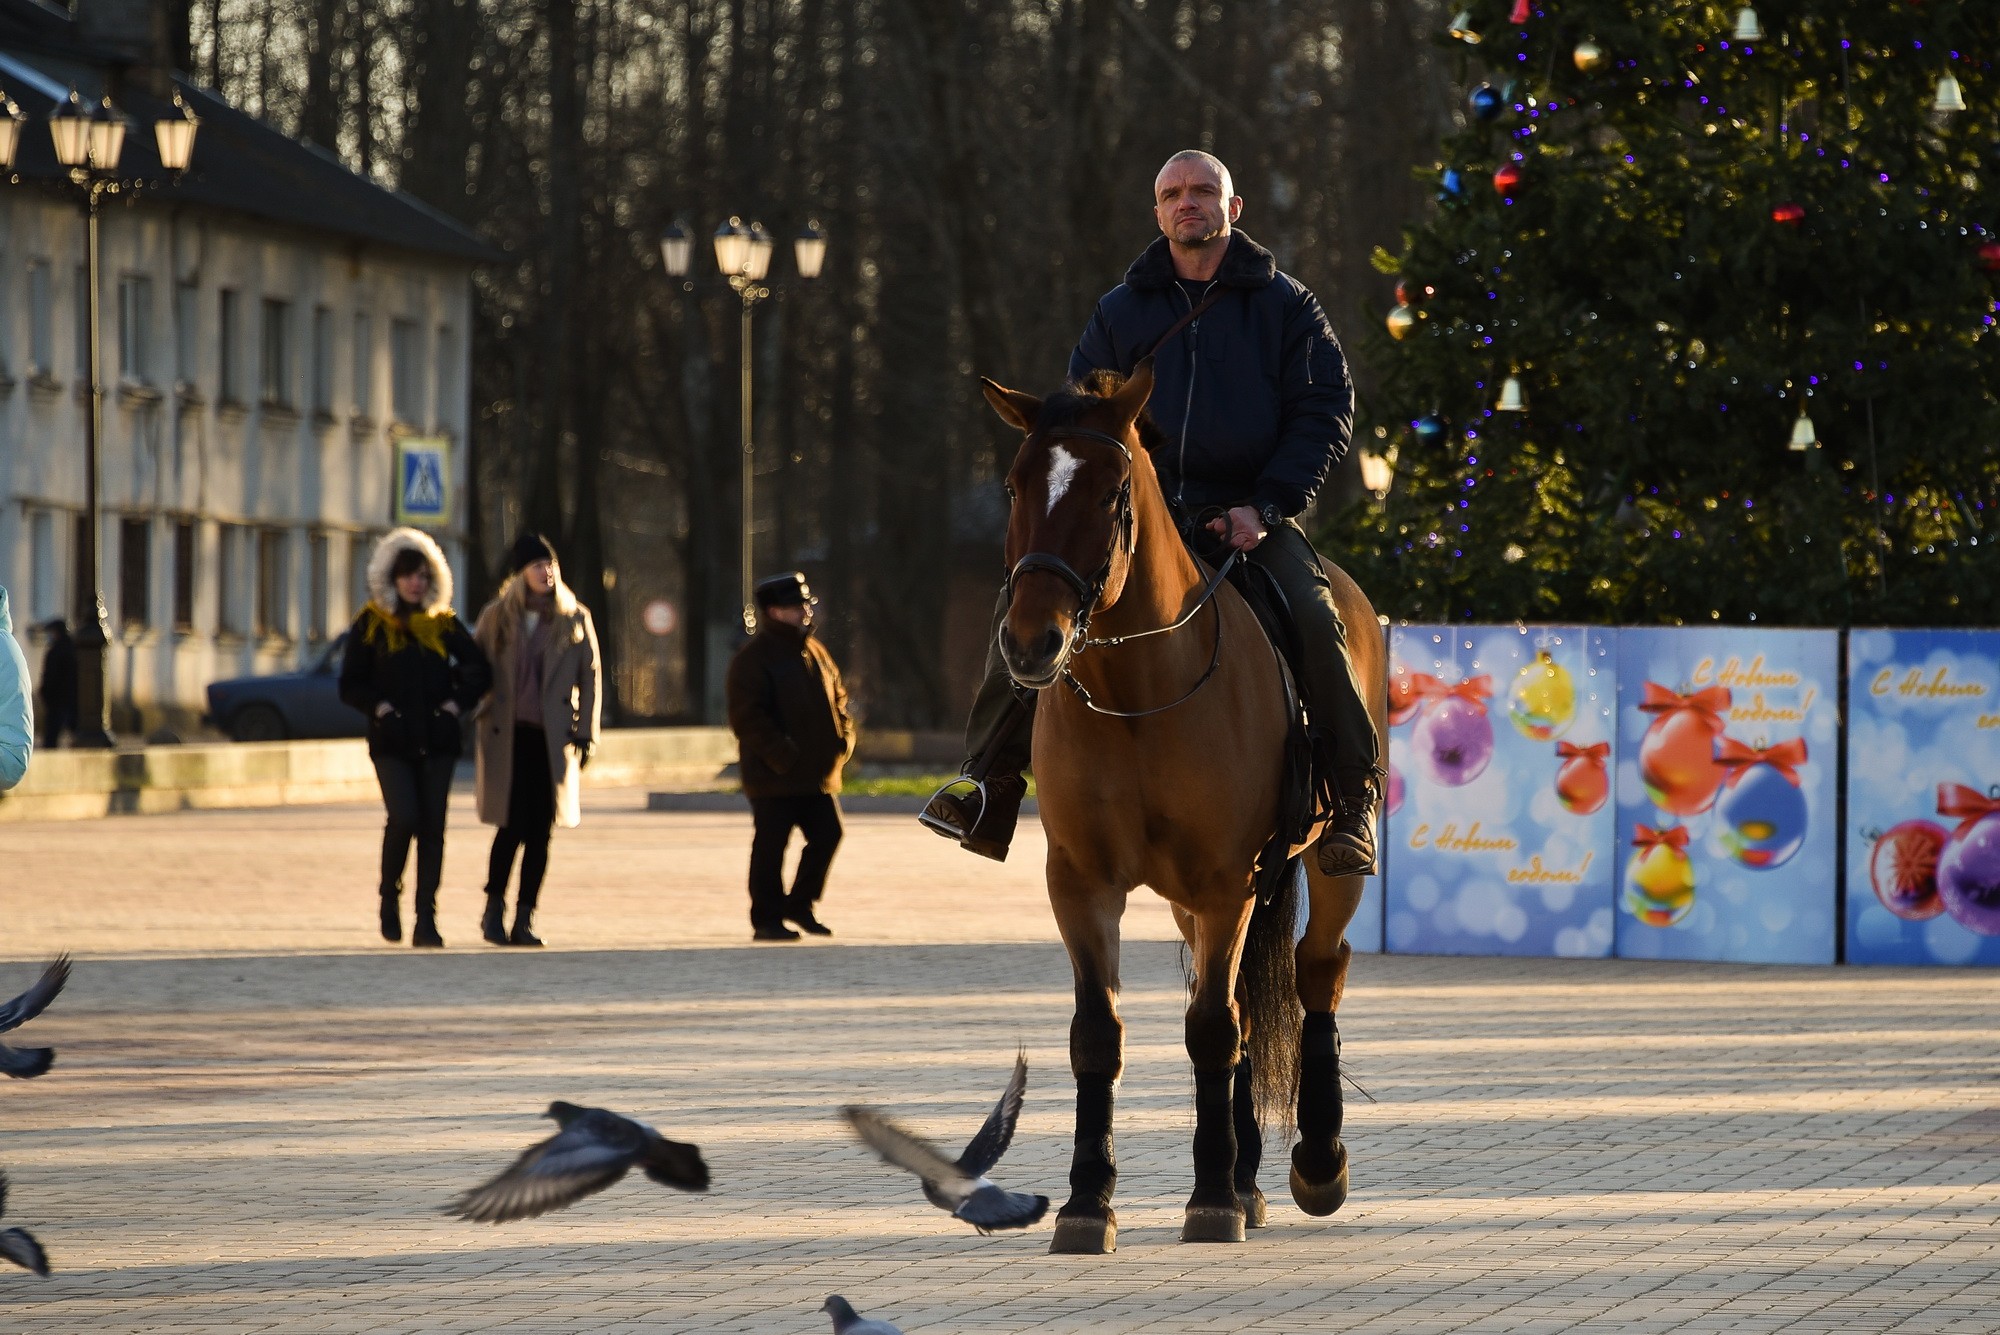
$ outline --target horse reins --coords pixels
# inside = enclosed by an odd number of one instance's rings
[[[1128,444],[1111,434],[1079,426],[1057,426],[1038,433],[1046,439],[1088,439],[1111,445],[1118,450],[1126,465],[1126,474],[1120,486],[1113,542],[1096,576],[1087,581],[1067,561],[1051,552],[1028,552],[1009,571],[1006,587],[1010,602],[1015,585],[1023,575],[1039,571],[1055,575],[1074,590],[1080,599],[1080,610],[1071,634],[1071,658],[1093,647],[1108,648],[1151,636],[1170,634],[1186,626],[1210,602],[1241,553],[1233,550],[1211,576],[1194,606],[1171,624],[1119,636],[1092,639],[1088,634],[1089,622],[1106,588],[1119,546],[1125,547],[1128,556],[1136,552],[1137,536],[1132,494],[1133,459]],[[1219,666],[1222,641],[1222,618],[1218,607],[1210,662],[1198,680],[1182,695],[1166,705],[1138,711],[1117,710],[1098,705],[1065,664],[1059,675],[1089,711],[1109,717],[1134,720],[1166,712],[1193,697],[1212,677]]]

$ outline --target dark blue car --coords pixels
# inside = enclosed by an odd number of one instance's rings
[[[221,680],[207,686],[208,722],[237,741],[362,737],[365,733],[364,715],[339,700],[338,681],[346,634],[334,640],[308,667],[295,672]]]

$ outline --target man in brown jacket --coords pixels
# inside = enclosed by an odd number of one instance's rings
[[[832,935],[813,912],[843,832],[836,795],[840,791],[842,766],[854,748],[856,733],[838,668],[828,650],[810,634],[814,600],[802,574],[793,572],[761,581],[755,589],[760,629],[732,658],[727,677],[728,717],[739,745],[741,782],[753,812],[754,833],[749,872],[750,915],[755,941],[799,940],[787,921],[814,935]],[[783,886],[783,860],[794,826],[806,840],[789,896]]]

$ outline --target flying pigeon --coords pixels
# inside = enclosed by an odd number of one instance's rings
[[[27,990],[0,1006],[0,1034],[11,1030],[39,1015],[61,992],[69,976],[71,965],[68,955],[60,955],[47,966],[39,979]],[[53,1063],[56,1054],[52,1048],[15,1048],[0,1042],[0,1071],[10,1077],[24,1079],[43,1075]]]
[[[982,1234],[1005,1229],[1023,1229],[1041,1220],[1050,1202],[1044,1196],[1004,1191],[985,1176],[997,1163],[1010,1144],[1022,1106],[1026,1080],[1026,1057],[1022,1050],[1009,1081],[992,1113],[956,1161],[949,1160],[929,1142],[907,1131],[869,1107],[847,1106],[842,1112],[860,1137],[888,1163],[919,1176],[925,1196],[932,1204],[973,1225]]]
[[[604,1110],[554,1101],[544,1115],[557,1121],[562,1130],[525,1151],[511,1166],[482,1186],[464,1193],[445,1210],[473,1221],[498,1223],[535,1216],[570,1205],[617,1182],[636,1164],[654,1181],[686,1191],[706,1191],[710,1183],[709,1171],[696,1146],[666,1139],[647,1124]]]
[[[20,1228],[8,1228],[0,1232],[0,1256],[45,1278],[50,1273],[45,1252],[33,1235]],[[4,1215],[7,1190],[7,1178],[0,1172],[0,1215]]]
[[[887,1322],[861,1317],[843,1296],[833,1295],[828,1297],[820,1310],[830,1314],[835,1335],[904,1335],[899,1327]]]

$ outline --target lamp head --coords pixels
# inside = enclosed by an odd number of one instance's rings
[[[732,278],[744,276],[748,264],[751,241],[750,231],[737,216],[731,216],[714,234],[713,241],[716,260],[722,275]]]
[[[749,251],[745,275],[752,282],[761,282],[767,276],[774,248],[774,239],[760,222],[752,222],[750,229]]]
[[[12,170],[26,117],[17,104],[3,92],[0,92],[0,173]]]
[[[795,260],[800,277],[807,280],[816,279],[821,272],[826,254],[827,240],[826,233],[817,220],[811,220],[805,226],[794,240]]]
[[[54,151],[58,161],[64,168],[79,169],[86,167],[90,163],[91,110],[82,100],[74,86],[66,98],[50,116],[49,125]]]
[[[692,238],[687,229],[680,221],[676,220],[663,231],[660,238],[660,245],[663,263],[666,273],[676,279],[685,278],[690,268],[692,251]]]
[[[91,120],[89,132],[89,153],[90,165],[94,170],[108,174],[117,172],[128,125],[107,96],[102,99]]]
[[[163,168],[177,175],[186,171],[190,167],[194,143],[200,122],[177,88],[172,96],[174,104],[181,114],[174,117],[165,117],[155,122],[154,129],[159,155]]]

